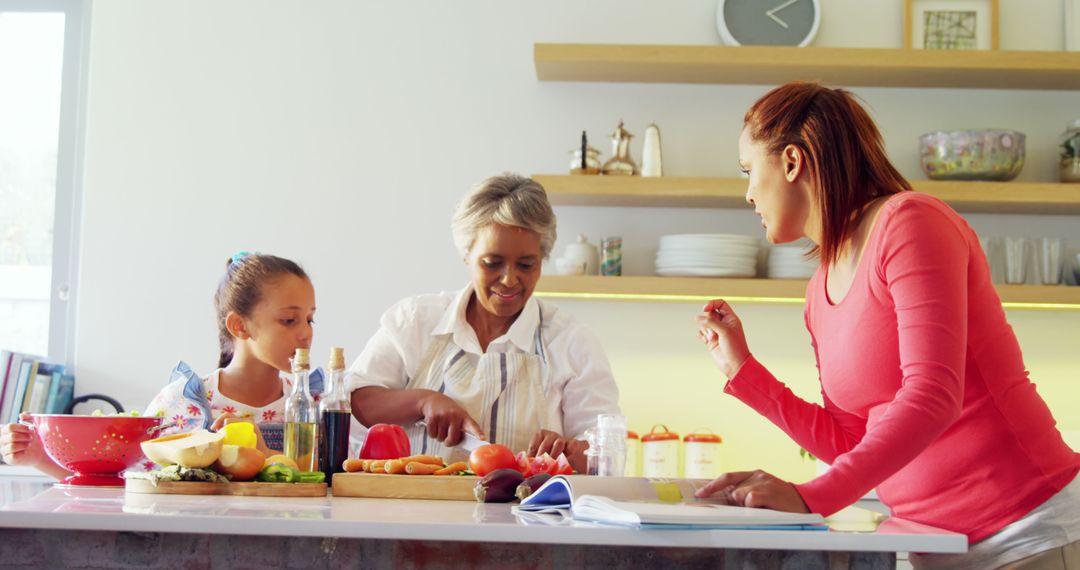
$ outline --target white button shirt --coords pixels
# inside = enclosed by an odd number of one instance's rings
[[[619,413],[617,388],[606,356],[596,336],[583,325],[574,321],[565,311],[530,296],[523,311],[507,332],[489,344],[488,353],[533,352],[536,330],[540,323],[537,307],[543,312],[543,335],[552,376],[552,385],[547,398],[550,417],[562,417],[563,436],[582,439],[586,429],[595,425],[598,413]],[[410,378],[417,374],[429,347],[439,335],[452,334],[451,342],[466,352],[464,357],[478,361],[483,352],[474,331],[465,319],[465,312],[474,288],[470,285],[460,291],[416,296],[399,301],[382,315],[378,330],[352,365],[346,377],[346,386],[349,391],[368,386],[379,386],[391,389],[404,389]]]

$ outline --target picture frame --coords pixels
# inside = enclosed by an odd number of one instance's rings
[[[999,50],[999,0],[905,0],[905,16],[904,47],[908,49],[987,50]],[[1069,3],[1075,0],[1065,0]]]
[[[1064,0],[1064,42],[1066,51],[1080,51],[1080,0]]]

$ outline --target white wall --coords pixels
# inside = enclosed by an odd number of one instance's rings
[[[665,172],[671,175],[733,175],[742,113],[768,86],[538,83],[531,59],[534,41],[716,44],[715,0],[657,2],[653,0],[406,2],[185,0],[181,1],[95,0],[92,12],[86,169],[76,360],[79,392],[102,391],[140,408],[158,390],[179,358],[206,372],[216,363],[217,348],[211,296],[228,256],[243,248],[300,260],[314,278],[319,307],[314,355],[321,361],[332,344],[345,346],[351,360],[374,331],[381,311],[401,296],[460,287],[468,277],[452,246],[448,223],[453,207],[473,182],[496,172],[563,173],[582,129],[610,156],[605,137],[621,118],[637,136],[633,156],[640,157],[640,135],[651,120],[663,130]],[[765,463],[792,477],[802,468],[791,462],[795,447],[746,408],[720,394],[717,375],[696,343],[690,320],[695,308],[684,304],[595,303],[565,302],[602,336],[616,371],[632,425],[640,429],[663,419],[682,432],[704,424],[724,434],[734,463]],[[1021,180],[1056,180],[1055,143],[1066,122],[1079,116],[1075,92],[856,88],[885,133],[889,151],[903,173],[919,180],[916,137],[927,130],[963,127],[1006,127],[1027,132],[1029,159]],[[560,251],[578,233],[623,236],[626,273],[649,274],[658,235],[686,231],[761,232],[750,211],[578,208],[559,208]],[[799,307],[749,306],[742,309],[754,351],[809,398],[817,393]],[[856,0],[822,0],[824,17],[816,45],[900,47],[903,8]],[[1078,331],[1080,314],[1012,313],[1033,373],[1053,389],[1075,379],[1076,357],[1064,331]],[[1001,5],[1003,49],[1060,49],[1060,0],[1004,0]],[[1080,247],[1080,226],[1074,217],[972,216],[976,228],[989,234],[1062,235]],[[1077,402],[1061,397],[1051,405],[1077,416]]]

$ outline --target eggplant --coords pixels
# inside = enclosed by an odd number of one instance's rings
[[[502,503],[514,501],[516,488],[524,481],[523,475],[517,470],[505,468],[490,472],[477,482],[474,488],[474,495],[478,502],[493,503]]]
[[[515,494],[519,500],[523,500],[529,496],[535,491],[541,487],[545,482],[551,478],[551,475],[547,473],[539,473],[532,476],[520,483],[516,489]]]

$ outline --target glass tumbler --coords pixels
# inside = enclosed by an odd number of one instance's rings
[[[1005,283],[1010,284],[1021,284],[1025,283],[1026,277],[1026,270],[1028,241],[1026,238],[1009,236],[1004,238],[1005,262]]]
[[[1062,283],[1064,265],[1063,242],[1062,238],[1054,238],[1042,237],[1035,240],[1037,255],[1037,263],[1039,282],[1045,285],[1056,285]]]

